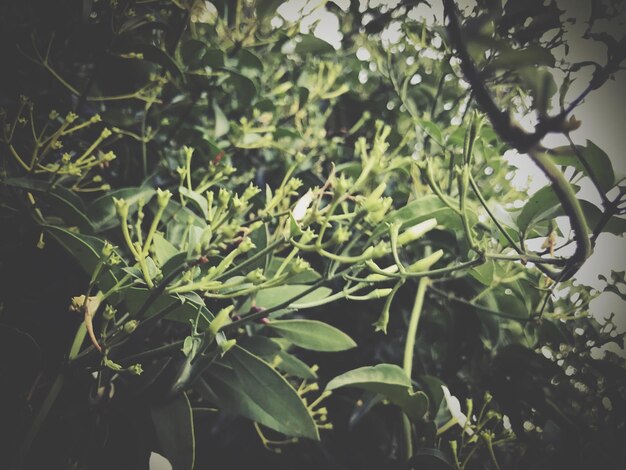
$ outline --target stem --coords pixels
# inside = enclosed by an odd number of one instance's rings
[[[417,330],[423,306],[426,289],[430,282],[428,277],[422,277],[419,281],[414,303],[409,322],[404,351],[403,364],[403,368],[408,377],[410,378],[412,374],[413,362],[413,354]]]
[[[25,436],[20,449],[18,459],[14,468],[18,469],[22,468],[25,460],[34,440],[39,432],[41,427],[58,396],[62,388],[65,376],[61,373],[59,373],[43,402],[41,407],[29,429]]]
[[[591,243],[588,233],[589,232],[584,214],[580,204],[572,187],[558,168],[547,154],[541,151],[532,150],[527,152],[551,182],[554,191],[559,199],[563,208],[569,219],[576,238],[576,252],[568,259],[568,264],[561,273],[559,273],[554,277],[564,281],[570,279],[582,265],[591,254],[593,249]]]
[[[426,289],[429,283],[429,279],[423,276],[419,281],[413,308],[411,312],[404,351],[403,364],[403,368],[408,377],[411,378],[413,365],[413,355],[414,351],[416,334],[423,306]],[[403,413],[403,425],[406,461],[412,456],[413,452],[412,429],[410,419]]]
[[[20,447],[18,458],[14,467],[16,470],[22,468],[28,453],[46,418],[57,398],[62,388],[65,378],[64,372],[60,372],[55,379],[42,404],[40,409],[28,430]],[[84,323],[81,323],[76,333],[69,352],[68,359],[70,360],[76,357],[85,338],[87,331]]]
[[[512,238],[495,216],[488,206],[487,202],[482,194],[479,189],[471,173],[469,177],[469,182],[475,194],[483,207],[496,226],[499,230],[504,236],[512,247],[520,254],[524,252],[524,246],[518,246],[516,242]]]

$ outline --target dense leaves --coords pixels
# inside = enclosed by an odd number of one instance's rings
[[[162,454],[175,468],[427,468],[458,469],[623,467],[626,381],[622,359],[612,351],[625,345],[614,318],[591,313],[590,304],[601,294],[575,281],[575,275],[603,236],[624,235],[624,186],[597,136],[587,135],[572,114],[580,103],[621,69],[625,40],[598,30],[597,24],[618,14],[619,2],[590,2],[590,18],[560,9],[556,2],[530,1],[480,2],[464,10],[444,0],[444,17],[422,13],[439,6],[416,0],[394,2],[174,1],[12,1],[0,5],[0,156],[1,271],[7,275],[0,288],[0,392],[3,468],[147,468],[151,452]],[[571,63],[568,18],[588,28],[583,35],[606,45],[608,61]],[[551,183],[530,195],[512,184],[514,151],[527,154]],[[606,291],[623,299],[624,272],[605,279]],[[558,133],[568,145],[544,149],[545,135]],[[323,31],[337,20],[336,34]]]

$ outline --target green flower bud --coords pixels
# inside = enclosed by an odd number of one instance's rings
[[[75,121],[78,117],[79,116],[72,112],[70,112],[66,115],[65,120],[65,122],[69,124],[70,124]]]
[[[425,221],[415,225],[409,228],[401,234],[399,235],[397,240],[398,246],[401,246],[414,241],[421,237],[426,233],[436,227],[437,221],[434,217]]]
[[[108,162],[109,162],[116,159],[116,156],[114,152],[112,151],[111,151],[104,153],[101,157],[101,161]]]
[[[353,180],[350,178],[346,178],[342,173],[335,181],[334,186],[338,194],[341,195],[345,194],[349,192],[353,184]]]
[[[114,319],[117,312],[115,308],[110,305],[106,305],[105,309],[103,313],[103,319],[106,321],[110,321]]]
[[[229,350],[236,345],[236,340],[234,339],[229,339],[231,340],[222,341],[219,345],[222,357]]]
[[[112,131],[110,129],[106,128],[104,128],[101,133],[100,138],[103,139],[104,139],[112,135]]]
[[[421,259],[407,267],[407,271],[412,273],[416,273],[426,271],[433,265],[440,260],[443,255],[443,250],[439,250],[424,258]]]
[[[134,332],[137,329],[138,325],[138,321],[136,320],[130,320],[123,325],[123,330],[126,334],[130,334]]]
[[[114,246],[107,241],[105,241],[102,249],[101,254],[103,258],[107,258],[115,253]]]
[[[300,243],[303,244],[307,244],[311,241],[316,238],[316,233],[315,235],[314,231],[309,228],[306,228],[308,229],[302,231],[302,235],[300,239]]]
[[[246,253],[255,248],[256,248],[256,246],[250,238],[244,238],[241,242],[238,247],[238,249],[240,253]]]
[[[239,212],[243,212],[245,209],[247,205],[245,201],[237,195],[235,194],[232,199],[232,206],[235,211]]]
[[[114,371],[120,371],[123,369],[122,366],[107,358],[105,358],[104,361],[104,366]]]
[[[310,269],[310,264],[305,260],[299,257],[296,257],[291,264],[290,269],[290,271],[294,274],[302,273],[303,272],[309,269]]]
[[[218,195],[218,199],[220,206],[225,207],[227,206],[230,200],[230,194],[226,189],[222,188],[220,188]]]
[[[364,298],[371,299],[378,299],[387,297],[392,291],[394,289],[390,288],[383,288],[379,289],[375,289],[365,296]]]
[[[123,198],[119,199],[113,197],[113,201],[115,206],[118,217],[123,220],[127,219],[129,211],[129,206],[128,202],[124,199]]]
[[[159,207],[164,209],[167,205],[172,195],[172,193],[168,190],[162,191],[159,187],[157,190],[157,202]]]
[[[245,276],[246,280],[256,285],[266,281],[267,278],[265,276],[262,268],[258,268],[250,272]]]
[[[221,309],[210,324],[208,330],[212,336],[216,336],[223,326],[230,323],[230,314],[234,308],[232,305],[225,308]]]
[[[390,245],[384,241],[380,241],[376,246],[372,247],[371,258],[374,259],[379,258],[386,255],[387,254],[391,251]]]
[[[194,149],[191,147],[187,146],[183,146],[183,151],[185,155],[186,158],[189,159],[191,158],[194,152]]]
[[[249,200],[255,196],[260,192],[260,189],[252,184],[250,184],[245,190],[242,196],[243,201],[247,201]]]
[[[366,280],[370,281],[374,281],[389,280],[390,278],[382,274],[374,273],[367,276]],[[389,274],[393,274],[397,272],[399,268],[398,269],[398,265],[394,264],[393,264],[381,270]],[[371,262],[375,267],[376,267],[375,263]]]
[[[335,231],[332,236],[331,241],[336,244],[341,244],[346,242],[350,239],[351,233],[351,232],[344,227],[340,225]]]
[[[139,376],[140,375],[143,373],[142,365],[138,363],[132,365],[127,369],[131,374]]]

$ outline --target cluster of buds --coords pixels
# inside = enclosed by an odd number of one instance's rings
[[[101,251],[101,258],[104,265],[109,266],[113,266],[119,264],[121,261],[121,257],[117,253],[114,246],[107,241],[105,241],[103,247]]]

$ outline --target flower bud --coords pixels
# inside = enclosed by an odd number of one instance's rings
[[[222,357],[229,350],[236,345],[236,341],[235,339],[231,339],[229,340],[223,341],[219,343],[219,346]]]
[[[399,235],[397,240],[398,246],[401,246],[414,241],[421,237],[426,233],[436,227],[438,221],[434,218],[426,220],[409,228]]]
[[[342,174],[335,180],[334,185],[336,191],[340,196],[349,192],[353,184],[352,178],[347,178]]]
[[[256,248],[256,246],[250,238],[244,238],[241,242],[238,247],[238,249],[240,253],[246,253],[255,248]]]
[[[258,268],[250,272],[245,276],[246,280],[256,285],[266,281],[267,278],[265,276],[262,268]]]
[[[370,281],[374,281],[389,280],[390,278],[382,274],[374,273],[367,276],[366,280]],[[393,264],[381,270],[389,274],[393,274],[397,272],[399,268],[398,269],[398,265],[394,264]]]
[[[139,376],[140,375],[143,373],[142,365],[138,363],[132,365],[127,369],[131,374]]]
[[[194,148],[187,146],[183,146],[183,151],[185,155],[186,158],[189,159],[191,158],[194,152]]]
[[[115,308],[110,305],[106,305],[105,309],[103,313],[103,319],[106,321],[110,321],[114,319],[117,312]]]
[[[371,256],[372,259],[380,258],[380,257],[384,256],[390,252],[390,246],[387,242],[381,241],[376,246],[372,247]]]
[[[75,121],[78,117],[79,116],[72,112],[70,112],[66,115],[65,120],[65,122],[69,124],[70,124]]]
[[[136,320],[130,320],[123,325],[123,330],[126,334],[130,334],[134,332],[137,329],[138,325],[138,321]]]
[[[242,196],[243,201],[247,201],[249,200],[255,196],[260,192],[260,189],[252,184],[250,184],[245,190]]]
[[[227,206],[230,200],[230,194],[226,189],[222,188],[220,188],[218,195],[218,199],[220,206],[225,207]]]
[[[159,187],[157,190],[157,202],[159,207],[164,209],[167,205],[172,195],[172,193],[168,190],[163,191]]]
[[[220,329],[228,323],[230,323],[230,314],[235,307],[231,305],[220,310],[212,321],[209,326],[209,331],[211,335],[216,336]]]
[[[407,267],[407,271],[411,273],[416,273],[426,271],[433,265],[440,260],[443,255],[443,250],[439,250],[422,259],[421,259]]]
[[[305,260],[299,257],[296,257],[291,264],[290,269],[293,274],[296,274],[301,273],[309,269],[310,269],[310,264]]]
[[[331,241],[336,244],[340,244],[344,243],[350,239],[351,233],[351,232],[344,227],[340,225],[335,231],[332,236]]]
[[[119,218],[124,220],[127,219],[129,211],[129,206],[128,202],[124,199],[123,198],[119,199],[113,197],[113,201],[116,209],[117,214]]]
[[[316,238],[316,233],[315,235],[314,231],[309,228],[306,228],[308,229],[302,231],[302,235],[300,239],[300,243],[303,244],[307,244],[311,241]]]

